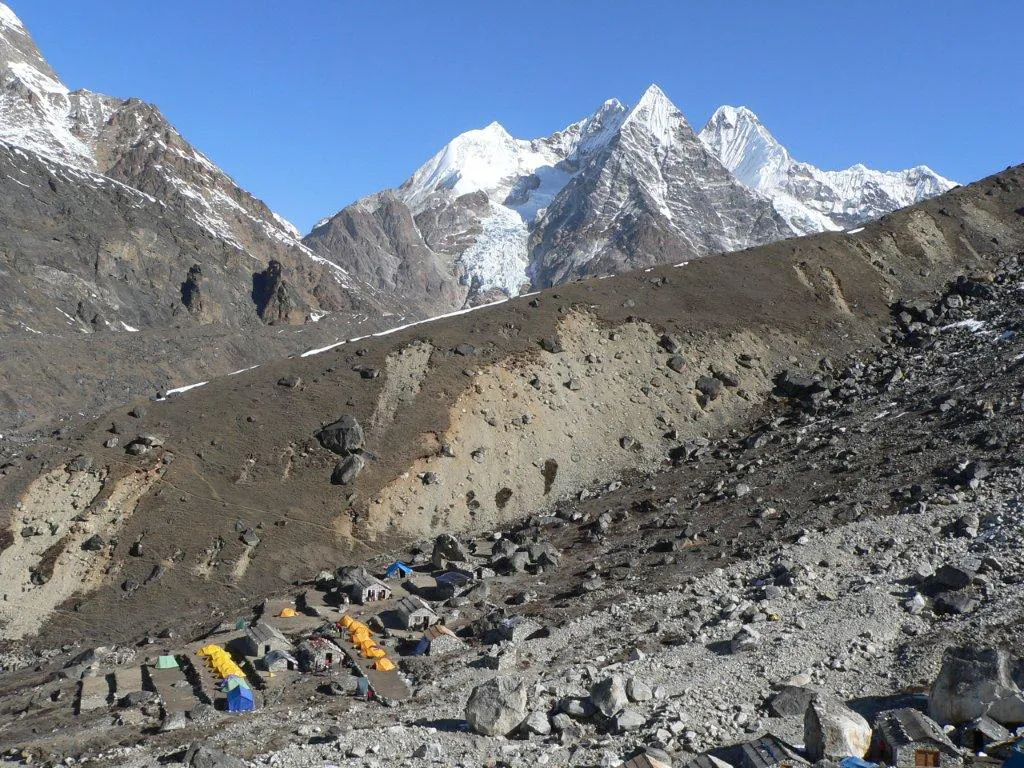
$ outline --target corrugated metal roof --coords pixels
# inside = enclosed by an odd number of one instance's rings
[[[261,621],[247,628],[246,633],[247,637],[253,642],[258,645],[263,645],[269,642],[274,641],[288,644],[289,640],[275,627]]]
[[[770,735],[768,735],[756,740],[744,743],[742,749],[748,768],[771,768],[780,764],[795,765],[806,765],[807,761],[798,755],[780,740]]]
[[[401,616],[407,617],[418,611],[426,611],[434,615],[434,611],[420,598],[413,596],[403,596],[396,604],[396,609]]]
[[[670,768],[667,764],[646,754],[642,754],[636,756],[625,763],[623,768]]]
[[[424,635],[427,639],[432,641],[442,635],[451,637],[462,643],[461,639],[456,636],[455,633],[446,626],[442,624],[435,624],[424,630]]]
[[[889,748],[896,749],[905,745],[922,742],[929,742],[949,754],[960,754],[955,746],[937,723],[919,711],[911,708],[903,708],[882,713],[878,720],[877,727]]]

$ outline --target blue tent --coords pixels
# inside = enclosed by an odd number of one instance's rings
[[[386,570],[386,578],[393,578],[399,576],[405,577],[411,574],[414,570],[407,564],[400,561],[394,561]]]
[[[430,645],[430,640],[425,636],[420,638],[413,650],[412,649],[411,655],[415,656],[424,655],[429,651]]]
[[[1024,768],[1024,739],[1015,744],[1008,758],[1003,764],[1002,768]]]
[[[472,579],[471,575],[458,571],[447,571],[436,576],[435,580],[438,585],[450,585],[456,587],[462,587]]]
[[[841,768],[877,768],[877,763],[873,763],[858,757],[849,756],[840,760],[839,764]]]
[[[255,705],[253,692],[246,684],[238,684],[228,690],[227,695],[227,710],[230,712],[245,712],[253,710]]]

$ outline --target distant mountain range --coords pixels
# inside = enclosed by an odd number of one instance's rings
[[[748,108],[724,106],[718,109],[700,133],[700,139],[712,154],[744,184],[771,199],[775,207],[795,232],[805,234],[848,228],[946,191],[956,184],[923,165],[900,171],[888,172],[873,170],[859,164],[841,171],[823,171],[807,163],[796,161]]]
[[[457,136],[396,189],[373,193],[322,221],[305,237],[191,146],[152,104],[66,89],[11,8],[0,3],[0,262],[7,277],[0,284],[0,330],[44,333],[114,331],[216,322],[237,327],[316,320],[327,313],[397,314],[422,317],[535,287],[763,244],[799,234],[849,227],[950,188],[954,184],[923,166],[890,174],[856,166],[844,171],[824,171],[794,160],[749,110],[722,106],[699,135],[657,85],[649,88],[632,108],[610,99],[593,114],[545,138],[518,140],[497,123]]]

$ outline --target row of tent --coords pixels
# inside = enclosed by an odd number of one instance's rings
[[[373,668],[379,671],[392,671],[397,667],[388,659],[385,650],[377,645],[372,637],[372,633],[367,625],[346,614],[339,621],[337,625],[340,629],[348,632],[351,643],[357,647],[364,658],[373,659]]]
[[[213,644],[202,647],[197,654],[206,657],[207,662],[213,670],[222,680],[221,687],[226,691],[227,703],[227,711],[232,712],[244,712],[253,710],[255,706],[254,694],[250,687],[242,670],[232,659],[229,653],[223,648]]]

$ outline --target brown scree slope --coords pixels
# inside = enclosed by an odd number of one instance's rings
[[[0,489],[5,529],[0,534],[0,581],[7,596],[8,637],[41,635],[40,640],[133,638],[170,627],[196,627],[241,610],[241,606],[288,583],[441,530],[480,529],[540,511],[559,498],[628,471],[657,469],[678,441],[739,427],[770,391],[772,378],[782,369],[870,346],[887,320],[891,301],[938,287],[955,272],[985,272],[995,257],[1024,246],[1024,168],[1017,167],[889,216],[855,234],[818,235],[700,261],[565,286],[467,314],[348,344],[310,357],[285,359],[155,403],[138,419],[122,409],[10,466]],[[318,445],[314,431],[346,413],[356,416],[367,431],[366,469],[350,487],[329,484],[336,457]],[[702,406],[694,385],[714,367],[737,374],[740,385]],[[37,515],[71,521],[35,548],[19,542],[20,530]],[[138,433],[163,436],[165,445],[141,457],[126,456],[124,445]],[[686,365],[678,374],[657,342],[663,332],[677,336]],[[64,465],[81,454],[91,458],[96,484],[64,471]],[[99,530],[114,543],[97,553],[81,551],[80,540]],[[28,567],[57,575],[41,586],[29,585]],[[120,446],[104,449],[112,421],[120,426]],[[239,530],[251,527],[261,540],[254,548],[242,542]],[[22,605],[36,605],[31,620],[9,621]],[[548,353],[538,341],[556,335],[564,351]],[[278,385],[278,379],[296,374],[303,382],[295,388]],[[378,378],[362,379],[357,367],[379,368]],[[453,351],[463,343],[475,346],[470,355]],[[427,471],[437,478],[427,485],[420,476]],[[142,556],[128,554],[141,539]],[[58,577],[66,566],[76,579]],[[74,483],[79,497],[61,489]]]

